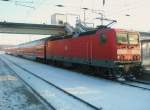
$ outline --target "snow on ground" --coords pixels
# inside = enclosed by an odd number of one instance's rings
[[[52,105],[53,105],[54,108],[56,108],[56,110],[92,110],[94,109],[90,107],[85,104],[84,104],[73,98],[68,95],[67,95],[56,88],[52,86],[51,86],[38,78],[21,69],[20,68],[5,60],[6,63],[9,63],[9,66],[14,69],[15,72],[25,81],[30,85],[31,85],[34,90],[38,92],[38,94],[39,94],[45,99]],[[41,85],[43,86],[40,86]]]
[[[147,72],[148,70],[150,74],[150,67],[146,67],[145,69]]]
[[[58,86],[79,97],[85,100],[98,107],[103,107],[104,110],[150,110],[150,91],[144,90],[137,88],[131,87],[110,81],[102,79],[83,75],[76,72],[72,72],[64,69],[61,69],[47,65],[42,64],[27,60],[6,55],[1,55],[0,57],[5,57],[10,59],[20,65],[33,72],[49,81],[54,83]],[[44,85],[38,85],[40,87]]]
[[[0,51],[0,54],[4,54],[5,52],[4,51]]]
[[[16,77],[13,73],[13,72],[8,69],[3,63],[3,62],[0,61],[0,110],[48,110],[36,99],[37,98],[33,96],[33,93],[32,95],[17,77],[16,79]]]

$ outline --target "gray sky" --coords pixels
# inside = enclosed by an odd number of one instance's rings
[[[50,24],[50,16],[54,13],[75,13],[81,15],[82,20],[83,18],[83,10],[80,8],[86,7],[91,9],[100,10],[104,10],[104,15],[108,18],[114,19],[118,21],[113,27],[129,29],[141,31],[150,31],[150,22],[149,24],[150,16],[150,12],[149,14],[150,6],[149,8],[150,1],[148,0],[106,0],[104,7],[102,4],[102,0],[16,0],[18,1],[27,2],[31,2],[33,1],[33,3],[19,3],[19,4],[28,6],[32,7],[36,8],[35,9],[18,5],[18,2],[15,5],[15,0],[12,0],[9,2],[0,1],[0,21],[18,22],[35,23],[45,23]],[[31,35],[18,35],[4,34],[0,34],[0,44],[16,44],[29,41],[34,39],[38,39],[45,36]],[[87,12],[87,16],[86,17],[88,22],[92,22],[93,20],[97,15],[93,14],[92,16],[90,12]],[[63,4],[65,7],[62,8],[54,6],[57,4]],[[126,16],[124,15],[128,14],[131,16]]]

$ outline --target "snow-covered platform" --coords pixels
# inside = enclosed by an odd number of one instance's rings
[[[48,109],[44,107],[42,103],[29,91],[28,90],[24,85],[15,75],[5,64],[5,63],[2,62],[0,58],[0,110],[48,110]]]
[[[43,64],[38,63],[31,61],[15,57],[6,55],[0,55],[0,57],[10,65],[12,65],[7,61],[5,60],[9,59],[14,62],[29,70],[50,82],[52,82],[56,85],[69,92],[99,108],[101,107],[105,110],[150,110],[150,91],[145,90],[137,88],[131,87],[107,80],[83,75],[79,73],[70,71],[68,70],[58,68]],[[50,90],[46,90],[46,85],[44,88],[44,85],[38,83],[34,83],[34,79],[32,83],[33,85],[31,86],[36,86],[37,90],[41,91],[41,90],[45,91],[45,98],[50,98],[55,96],[55,92]],[[59,103],[61,103],[59,105],[63,106],[66,97],[61,97],[55,97],[57,98],[64,98],[64,102],[60,101]],[[73,102],[67,102],[70,103],[75,103]]]

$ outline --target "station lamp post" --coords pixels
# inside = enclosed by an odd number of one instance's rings
[[[84,23],[85,25],[86,17],[86,11],[90,9],[86,8],[82,8],[84,11]]]
[[[64,5],[58,4],[60,5],[55,5],[58,7],[64,7]]]
[[[124,15],[129,17],[131,15],[129,14]]]

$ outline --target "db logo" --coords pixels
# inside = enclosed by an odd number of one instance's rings
[[[68,46],[65,46],[64,50],[65,49],[66,52],[68,50]]]

